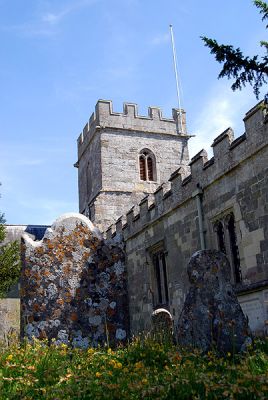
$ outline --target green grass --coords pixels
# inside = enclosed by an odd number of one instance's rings
[[[220,357],[213,352],[203,355],[196,351],[187,351],[176,347],[168,343],[160,344],[149,337],[142,340],[137,338],[125,348],[120,348],[114,351],[106,348],[84,350],[70,349],[65,346],[57,347],[36,342],[32,345],[25,343],[21,345],[12,344],[8,349],[0,349],[0,399],[73,399],[177,399],[266,399],[268,395],[267,373],[268,369],[268,341],[260,341],[244,355],[234,355],[228,354],[224,357]]]

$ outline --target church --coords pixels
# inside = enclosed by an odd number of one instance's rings
[[[232,271],[232,281],[243,311],[247,315],[252,331],[257,334],[267,333],[268,313],[268,117],[260,103],[248,111],[244,117],[245,133],[235,139],[233,129],[228,128],[212,141],[213,157],[209,159],[204,149],[189,160],[188,144],[192,136],[187,133],[186,116],[184,110],[172,109],[172,118],[165,118],[159,108],[149,107],[147,116],[139,116],[137,104],[125,103],[122,112],[115,112],[111,101],[99,100],[92,115],[78,138],[78,159],[74,166],[78,168],[79,212],[85,216],[103,233],[105,240],[118,242],[124,250],[124,262],[126,273],[126,298],[128,310],[128,324],[130,335],[150,329],[152,312],[156,309],[163,308],[169,312],[176,324],[184,302],[188,284],[186,270],[187,264],[192,254],[201,249],[218,249],[228,257]],[[0,302],[0,330],[7,333],[11,329],[18,329],[21,319],[19,292],[15,290]],[[7,226],[9,239],[20,239],[23,232],[29,232],[36,241],[42,239],[47,227]]]

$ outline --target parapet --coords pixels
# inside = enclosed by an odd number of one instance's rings
[[[229,128],[215,138],[212,144],[213,152],[213,157],[209,159],[205,150],[202,150],[193,157],[188,166],[181,167],[172,174],[168,182],[158,187],[154,194],[145,196],[137,206],[131,208],[125,216],[120,217],[116,224],[110,227],[107,233],[110,236],[123,233],[125,239],[137,233],[147,225],[167,214],[173,209],[190,200],[195,195],[197,187],[204,189],[244,161],[263,149],[268,145],[268,122],[263,109],[259,104],[246,114],[244,121],[246,130],[244,134],[234,139],[233,129]],[[124,225],[122,219],[127,222]]]
[[[143,116],[138,114],[138,106],[134,103],[124,103],[122,113],[114,112],[112,101],[108,100],[99,100],[95,107],[95,111],[91,116],[78,138],[78,145],[79,155],[82,152],[86,144],[90,141],[96,130],[103,129],[111,129],[127,131],[136,131],[140,132],[164,134],[188,137],[186,126],[186,114],[184,110],[180,109],[172,109],[172,118],[166,118],[162,116],[162,112],[160,108],[152,106],[148,107],[148,116]]]

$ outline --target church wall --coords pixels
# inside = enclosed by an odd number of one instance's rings
[[[111,315],[111,332],[119,331],[118,337],[122,338],[122,328],[126,339],[129,319],[131,334],[150,329],[152,311],[159,306],[169,310],[176,324],[188,289],[187,264],[191,255],[202,247],[203,236],[206,248],[224,248],[233,269],[233,282],[244,312],[248,315],[251,328],[256,332],[263,332],[267,329],[268,311],[268,134],[267,116],[258,105],[247,113],[245,119],[245,133],[236,139],[230,127],[213,141],[213,157],[209,160],[204,149],[191,159],[189,167],[185,167],[186,153],[177,170],[173,172],[181,145],[187,143],[187,137],[177,136],[176,121],[161,119],[158,109],[151,109],[152,117],[136,117],[135,105],[128,105],[127,110],[132,115],[112,113],[110,102],[101,101],[79,139],[79,184],[81,200],[81,211],[85,212],[90,198],[92,202],[90,211],[96,221],[106,226],[118,216],[123,215],[106,231],[107,241],[101,239],[96,250],[94,241],[90,240],[92,256],[97,256],[90,268],[94,273],[92,287],[87,271],[85,285],[81,291],[78,284],[75,299],[65,293],[67,288],[71,294],[73,279],[77,271],[74,259],[70,275],[62,275],[68,283],[60,281],[62,270],[57,276],[56,291],[75,303],[64,300],[56,311],[62,313],[62,323],[71,333],[75,322],[77,331],[89,329],[85,321],[77,321],[73,313],[77,311],[88,319],[108,310]],[[51,256],[59,252],[58,243],[52,243],[46,238],[41,246],[49,257],[39,258],[36,252],[40,245],[32,243],[33,249],[29,259],[24,262],[29,274],[38,266],[38,274],[32,291],[27,288],[31,283],[25,274],[23,283],[25,292],[22,297],[23,318],[31,318],[33,322],[44,322],[50,312],[54,322],[54,302],[49,303],[49,313],[42,304],[44,295],[38,298],[36,309],[32,307],[32,297],[40,289],[48,291],[54,268]],[[156,156],[159,180],[155,183],[143,182],[144,187],[138,191],[137,168],[139,147],[150,147]],[[87,246],[84,242],[83,231],[68,238],[68,250],[58,256],[68,262],[75,239],[80,238],[75,253],[85,253],[85,258],[79,263],[80,273],[88,270]],[[90,286],[95,297],[96,288],[103,288],[103,282],[97,282],[107,275],[97,275],[102,265],[106,274],[110,274],[105,299],[99,297],[92,314],[91,304],[85,305],[85,293]],[[14,321],[5,323],[9,310],[18,311],[19,298],[0,301],[0,323],[6,333]],[[98,318],[96,344],[101,334],[104,341],[104,322]],[[92,188],[89,192],[88,167],[89,160],[92,167]],[[117,261],[115,253],[117,246],[121,273],[117,283]],[[114,315],[114,301],[123,294],[122,301]],[[141,133],[138,129],[149,129],[151,123],[158,132]],[[45,323],[40,324],[46,328],[42,335],[49,335],[49,326]],[[239,256],[239,269],[234,260],[234,252]],[[219,239],[219,223],[222,227],[222,244]],[[13,240],[16,229],[11,228],[10,234]],[[134,132],[127,132],[121,127],[131,130],[130,123]],[[126,259],[127,277],[123,268]],[[166,137],[159,136],[161,128]],[[242,279],[237,281],[237,276],[241,272]],[[179,144],[173,152],[174,142]],[[231,239],[231,232],[235,233],[235,238]],[[108,129],[105,124],[115,125]],[[59,270],[63,263],[58,260]],[[229,227],[233,220],[232,232]],[[25,228],[19,228],[20,234]],[[160,145],[158,138],[165,146]]]
[[[218,237],[214,227],[219,221],[223,221],[226,252],[233,269],[233,283],[250,320],[251,327],[254,331],[265,330],[265,322],[268,318],[267,302],[268,270],[267,250],[268,244],[268,181],[267,121],[261,109],[256,107],[246,115],[245,121],[246,133],[235,140],[230,128],[213,141],[213,158],[209,161],[205,151],[198,153],[190,162],[191,174],[185,177],[185,171],[177,171],[170,177],[171,187],[162,185],[153,195],[143,199],[137,209],[133,208],[126,214],[126,225],[122,222],[108,231],[109,236],[113,230],[122,231],[126,244],[130,317],[131,329],[133,333],[150,327],[152,310],[158,305],[153,297],[157,288],[153,257],[155,251],[165,251],[169,298],[168,304],[161,304],[172,313],[175,323],[180,313],[187,288],[186,266],[191,255],[201,247],[196,196],[201,198],[203,211],[204,234],[207,248],[219,248]],[[234,217],[234,227],[240,262],[242,281],[237,280],[237,269],[233,257],[228,221]],[[256,320],[256,309],[259,316]]]
[[[135,191],[151,192],[155,190],[159,184],[168,180],[175,168],[188,163],[187,139],[183,139],[179,136],[171,135],[165,135],[135,131],[135,132],[109,130],[102,133],[101,138],[101,144],[102,148],[101,157],[103,180],[103,189],[108,191],[119,190],[132,192]],[[139,156],[142,149],[148,149],[153,152],[156,162],[156,179],[152,182],[145,182],[140,179],[139,164]],[[186,148],[187,154],[182,155],[182,148]]]
[[[97,130],[96,134],[92,135],[91,139],[89,143],[82,154],[79,163],[78,175],[79,191],[79,211],[87,215],[88,213],[88,204],[97,194],[101,188],[102,184],[101,159],[101,151],[100,136]]]
[[[102,182],[102,189],[95,200],[93,205],[94,215],[92,219],[97,226],[101,229],[106,228],[116,221],[118,217],[127,212],[132,205],[138,204],[145,194],[154,192],[161,183],[167,180],[174,169],[180,165],[184,165],[188,161],[187,146],[187,140],[180,137],[168,135],[164,137],[158,134],[149,134],[138,132],[118,132],[110,130],[101,134],[101,160]],[[145,148],[149,149],[155,154],[157,175],[155,181],[143,181],[140,179],[139,164],[139,152]],[[186,149],[184,155],[182,155],[182,148]]]
[[[79,171],[79,185],[80,211],[89,217],[101,230],[105,230],[132,206],[138,203],[146,193],[153,193],[161,183],[167,180],[172,172],[177,168],[188,164],[189,158],[187,143],[189,137],[186,132],[185,112],[173,109],[173,118],[164,118],[159,108],[149,107],[147,116],[138,115],[137,105],[125,102],[123,113],[115,113],[112,108],[112,102],[104,100],[99,100],[95,110],[78,139],[78,161],[76,165]],[[158,171],[150,182],[140,179],[139,161],[140,151],[148,148],[153,154],[155,161],[154,171]]]

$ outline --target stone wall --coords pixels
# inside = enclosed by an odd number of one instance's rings
[[[225,221],[229,215],[233,216],[242,277],[242,281],[235,285],[245,311],[247,306],[247,293],[261,291],[258,296],[264,298],[268,284],[268,261],[267,257],[268,235],[268,153],[267,144],[268,140],[267,123],[262,110],[258,105],[247,113],[244,120],[246,133],[235,139],[230,127],[213,141],[213,157],[209,161],[204,149],[190,161],[190,175],[183,168],[176,171],[170,176],[170,185],[161,185],[154,194],[143,199],[137,209],[133,208],[112,227],[107,232],[108,237],[112,236],[114,231],[123,234],[126,245],[131,332],[149,328],[151,323],[151,314],[154,308],[154,294],[157,289],[153,261],[153,256],[157,249],[162,249],[165,253],[167,268],[169,301],[166,306],[173,316],[176,324],[188,285],[186,274],[186,266],[191,255],[201,248],[200,228],[204,237],[206,248],[220,248],[215,231],[215,223],[220,220]],[[251,314],[247,312],[253,330],[264,329],[265,322],[268,318],[266,302],[262,301],[260,315],[263,320],[256,322]],[[198,215],[198,197],[201,202],[203,212],[202,225]],[[231,253],[227,251],[232,267],[232,280],[235,284],[235,271]],[[224,239],[230,242],[227,233]]]
[[[85,216],[78,214],[66,214],[58,219],[46,232],[44,238],[40,241],[35,242],[27,235],[23,235],[23,259],[21,283],[21,323],[22,335],[30,339],[34,336],[40,339],[54,340],[58,343],[69,343],[74,346],[85,347],[106,343],[113,344],[126,341],[128,331],[128,313],[126,289],[126,279],[124,259],[124,252],[122,246],[114,240],[103,240],[100,233]]]
[[[9,297],[4,299],[0,299],[0,342],[7,344],[12,340],[14,334],[17,339],[19,337],[20,329],[20,298],[11,298]]]
[[[13,334],[18,337],[20,333],[20,305],[19,282],[12,287],[10,289],[5,298],[0,298],[0,341],[7,343],[12,339]],[[48,226],[38,225],[6,225],[6,236],[5,243],[8,242],[16,241],[20,242],[22,236],[26,231],[32,239],[36,239],[40,240],[43,236]]]

